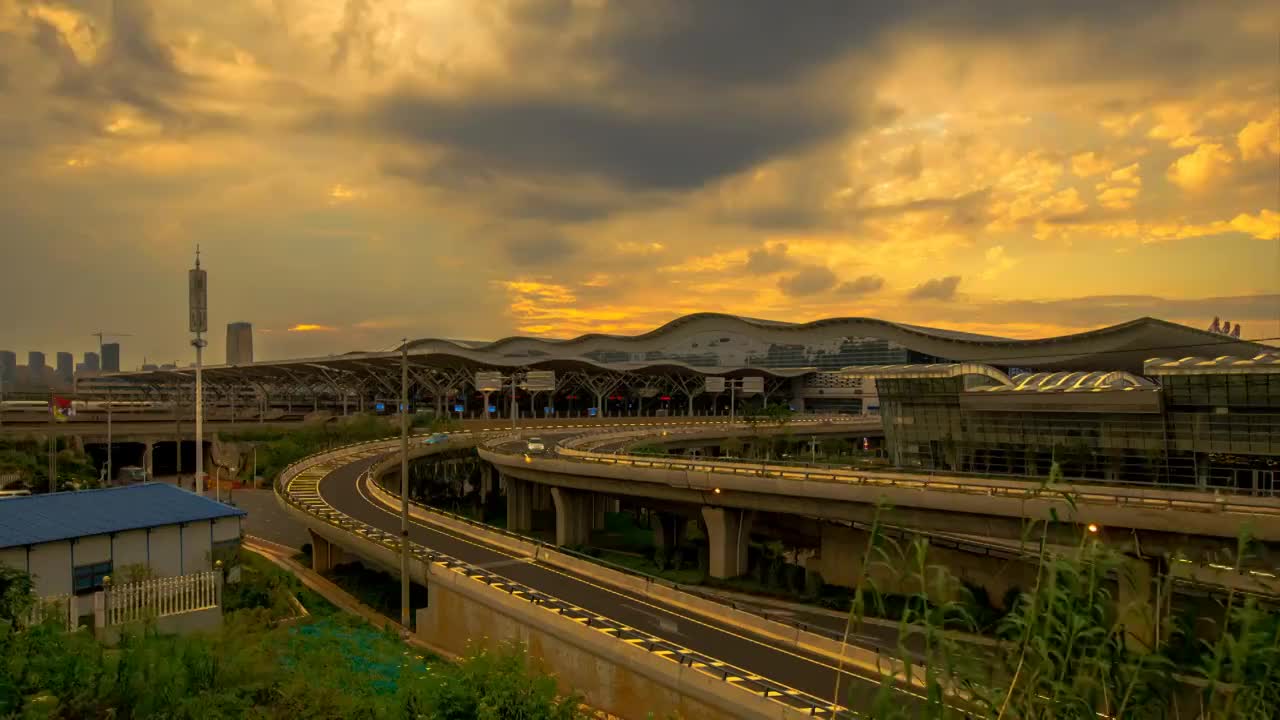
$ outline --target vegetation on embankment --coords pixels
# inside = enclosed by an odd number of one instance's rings
[[[242,559],[242,583],[228,587],[224,628],[215,633],[168,637],[141,626],[113,649],[102,645],[87,631],[67,633],[54,623],[25,628],[12,622],[30,607],[30,579],[17,571],[0,569],[0,717],[31,718],[372,718],[526,718],[530,720],[567,720],[583,717],[577,698],[558,698],[555,680],[533,668],[521,650],[512,647],[498,653],[478,652],[457,665],[412,652],[399,638],[335,610],[317,596],[302,589],[296,577],[252,556]],[[290,624],[279,623],[283,593],[294,593],[307,601],[311,616]]]
[[[359,415],[291,429],[265,428],[222,433],[222,441],[242,444],[257,448],[257,473],[268,481],[272,480],[287,466],[310,455],[349,444],[393,437],[399,433],[399,418]],[[413,432],[442,432],[460,429],[460,422],[446,418],[436,418],[429,415],[413,415],[411,420]],[[247,467],[242,467],[245,474],[252,471]]]
[[[17,474],[21,479],[21,487],[36,492],[47,492],[49,487],[49,443],[46,438],[29,437],[0,437],[0,477]],[[58,490],[85,489],[99,486],[99,474],[90,458],[83,451],[72,446],[68,438],[55,438],[55,444]],[[10,486],[5,489],[21,489]]]

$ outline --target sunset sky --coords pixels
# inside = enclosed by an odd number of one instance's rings
[[[0,349],[82,352],[96,347],[95,330],[123,332],[124,365],[189,359],[185,275],[198,242],[210,277],[211,358],[221,360],[226,322],[252,321],[259,359],[385,348],[404,335],[490,340],[517,332],[564,338],[587,331],[641,332],[689,312],[712,311],[791,321],[860,315],[1020,338],[1074,332],[1149,315],[1205,327],[1215,314],[1243,324],[1245,337],[1280,337],[1280,2],[1224,0],[777,2],[761,0],[82,0],[0,0]]]

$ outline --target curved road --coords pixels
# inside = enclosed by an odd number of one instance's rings
[[[834,663],[818,655],[781,649],[750,635],[749,631],[711,617],[680,611],[658,605],[646,598],[525,558],[413,519],[409,535],[412,541],[525,585],[595,613],[793,688],[795,693],[825,700],[826,707],[818,709],[817,716],[830,716],[829,708],[838,676],[844,676],[840,682],[843,705],[863,712],[881,683],[879,677],[859,669],[838,669]],[[378,503],[363,485],[362,472],[391,454],[357,460],[333,470],[319,482],[318,492],[322,500],[333,508],[384,531],[398,533],[399,513]],[[917,702],[920,697],[908,691],[900,691],[902,702]]]

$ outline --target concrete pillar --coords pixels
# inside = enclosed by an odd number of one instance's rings
[[[506,487],[507,509],[507,529],[516,532],[527,532],[532,530],[533,524],[533,483],[508,476],[504,476]]]
[[[485,464],[481,467],[479,492],[481,505],[485,503],[493,487],[493,483],[494,469],[492,465]]]
[[[1156,603],[1157,595],[1150,561],[1128,557],[1119,571],[1117,606],[1117,621],[1124,627],[1126,644],[1130,649],[1150,651],[1155,645],[1158,622]]]
[[[620,506],[620,500],[594,492],[592,501],[593,507],[592,530],[603,530],[605,527],[605,517],[606,513],[618,513]]]
[[[556,510],[556,545],[561,546],[583,545],[589,542],[592,526],[593,492],[574,490],[565,488],[553,487],[549,490]]]
[[[790,401],[796,412],[802,413],[805,412],[805,399],[804,397],[805,377],[794,377],[791,381]]]
[[[150,440],[146,440],[144,444],[145,447],[143,461],[144,476],[149,480],[153,479],[153,458],[155,441]]]
[[[550,490],[550,486],[538,483],[531,483],[532,510],[538,512],[544,512],[553,510],[555,508]]]
[[[348,561],[346,554],[342,549],[314,531],[309,529],[312,548],[312,568],[314,572],[322,573]]]
[[[670,513],[662,512],[651,513],[651,522],[653,533],[654,545],[656,549],[673,549],[683,543],[686,525],[686,521],[684,517]]]
[[[855,587],[862,572],[862,565],[870,535],[865,531],[855,528],[826,523],[821,524],[821,542],[817,563],[818,569],[826,583],[850,588]]]
[[[707,528],[709,547],[709,568],[711,577],[722,579],[735,577],[745,574],[748,570],[748,557],[749,537],[752,518],[752,512],[725,508],[704,507],[701,512]]]

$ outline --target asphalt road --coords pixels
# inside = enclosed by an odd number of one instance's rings
[[[414,521],[410,531],[412,541],[567,601],[587,610],[668,640],[817,697],[831,700],[839,671],[834,664],[819,656],[776,648],[770,641],[751,637],[748,631],[709,617],[668,609],[632,593],[603,585],[563,570],[512,556],[496,548]],[[358,476],[378,458],[354,462],[332,471],[319,485],[320,494],[328,504],[358,520],[391,532],[399,532],[399,514],[378,504],[357,485]],[[864,710],[880,683],[872,673],[843,671],[841,703],[857,711]],[[913,696],[902,692],[902,703],[918,702]]]

